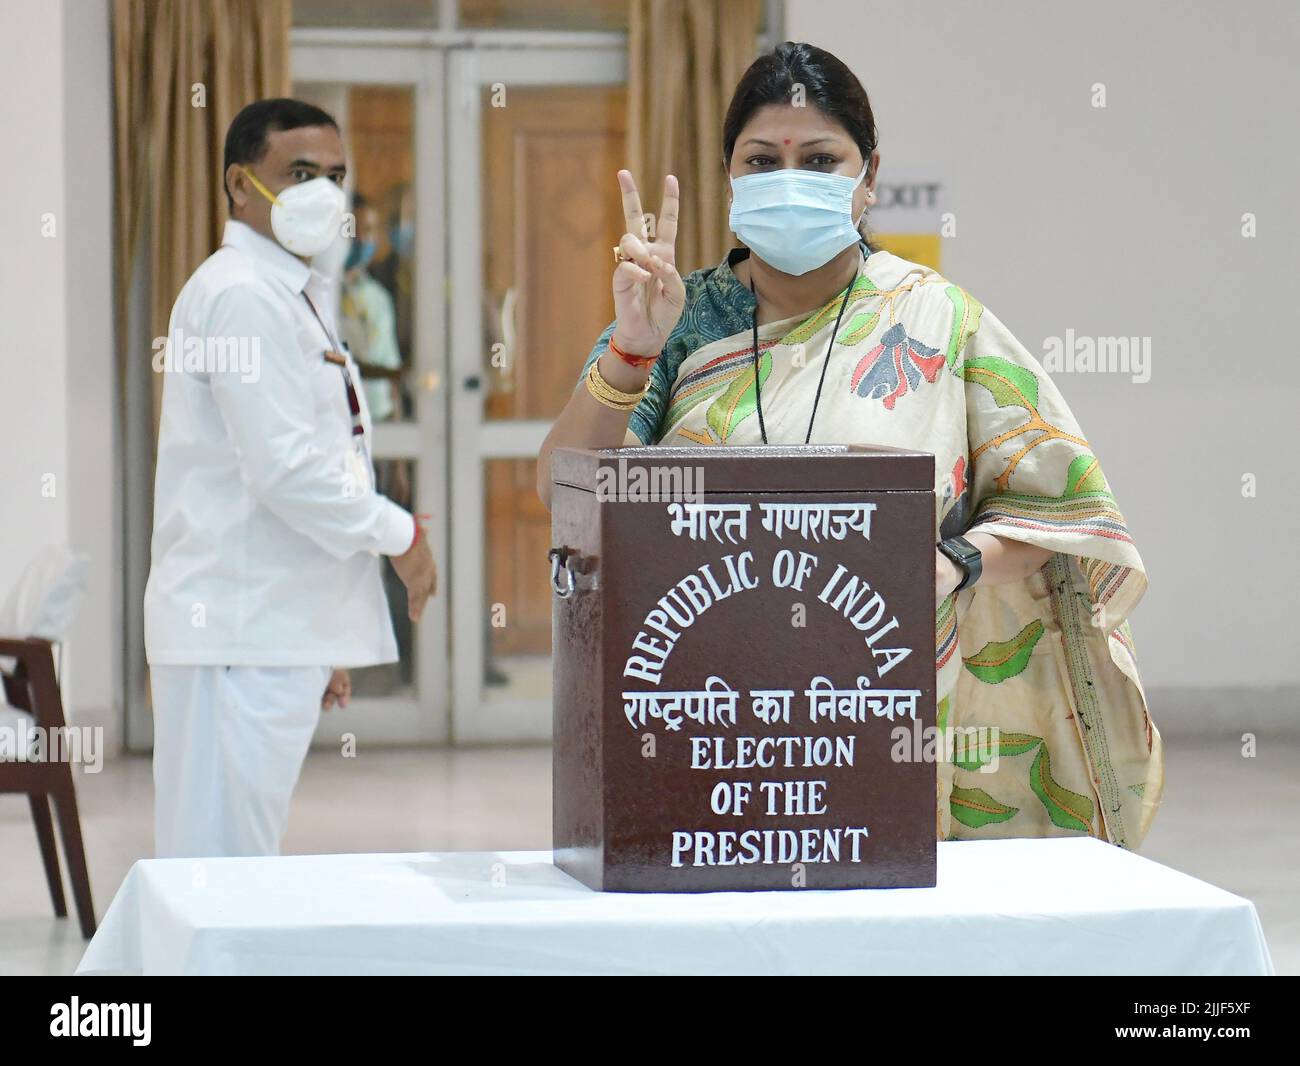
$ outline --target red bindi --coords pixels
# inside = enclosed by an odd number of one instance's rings
[[[790,139],[784,139],[784,140],[783,144],[788,145],[791,143]]]

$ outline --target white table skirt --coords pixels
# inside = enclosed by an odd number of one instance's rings
[[[1091,837],[940,842],[936,888],[679,894],[595,893],[553,866],[550,852],[371,854],[139,861],[125,879],[77,970],[77,974],[559,974],[622,973],[685,974],[1272,974],[1274,970],[1252,902]]]

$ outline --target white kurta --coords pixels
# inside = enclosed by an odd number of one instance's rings
[[[332,331],[326,281],[278,245],[238,221],[227,222],[223,246],[203,263],[182,289],[171,315],[165,366],[180,366],[165,373],[156,478],[152,564],[145,595],[145,640],[150,664],[359,666],[396,661],[397,651],[382,582],[380,554],[401,554],[415,534],[413,516],[350,475],[351,420],[342,368],[325,360],[324,351],[340,349],[312,312],[308,294]],[[348,366],[361,406],[367,444],[372,433],[359,375],[350,359]],[[226,370],[216,367],[220,355],[228,357]]]
[[[376,492],[368,449],[372,427],[355,365],[348,356],[345,368],[325,359],[325,351],[340,352],[326,280],[279,246],[242,223],[230,221],[220,248],[189,279],[173,307],[166,348],[155,357],[165,381],[156,478],[152,564],[145,595],[145,634],[153,694],[156,852],[161,857],[277,854],[291,798],[314,729],[331,666],[361,666],[396,661],[397,648],[383,587],[380,556],[404,553],[413,541],[413,516]],[[362,436],[354,435],[345,373],[357,394]]]

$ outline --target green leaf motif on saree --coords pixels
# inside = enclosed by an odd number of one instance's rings
[[[1030,785],[1046,809],[1053,824],[1062,828],[1090,834],[1094,808],[1092,800],[1063,787],[1051,777],[1048,749],[1044,742],[1030,770]]]
[[[954,737],[954,751],[953,764],[958,768],[966,771],[977,772],[992,759],[995,753],[999,758],[1016,756],[1031,751],[1042,742],[1042,738],[1028,734],[998,731],[995,743],[989,743],[977,733],[969,743],[962,734]]]
[[[950,705],[950,696],[945,696],[938,704],[937,708],[936,721],[938,731],[942,732],[946,728]]]
[[[1045,631],[1041,619],[1033,619],[1011,640],[988,643],[974,655],[962,659],[970,673],[980,680],[990,684],[997,684],[1021,673],[1027,665],[1036,644]]]
[[[857,344],[869,337],[878,325],[880,317],[880,311],[875,311],[868,313],[858,313],[853,316],[837,337],[837,343],[844,345],[852,345]]]
[[[824,327],[833,323],[838,314],[840,304],[844,298],[844,294],[840,293],[784,336],[780,342],[785,345],[798,345],[806,342]],[[850,302],[879,291],[877,286],[865,275],[859,275],[852,284],[852,290],[849,296]]]
[[[945,289],[945,293],[954,306],[954,318],[946,351],[947,365],[954,369],[959,355],[971,336],[976,332],[984,308],[980,301],[958,286],[950,285]]]
[[[963,377],[988,389],[998,407],[1019,406],[1031,412],[1036,410],[1039,396],[1037,378],[1031,371],[999,356],[983,356],[966,359],[962,371]]]
[[[753,368],[750,367],[738,374],[725,391],[710,404],[707,414],[707,423],[720,442],[725,442],[733,428],[756,410]],[[772,358],[769,350],[759,357],[759,381],[765,383],[772,370]]]
[[[987,522],[1032,523],[1034,528],[1067,533],[1091,534],[1130,541],[1123,518],[1106,483],[1098,461],[1090,453],[1082,452],[1074,457],[1064,476],[1061,495],[1053,496],[1011,492],[999,489],[983,499],[977,508],[972,524]],[[1108,571],[1111,564],[1095,560],[1084,565],[1091,582],[1092,566]]]
[[[1144,797],[1145,791],[1145,784],[1137,784],[1135,785],[1130,785],[1129,789],[1137,795]]]
[[[950,807],[953,818],[971,828],[979,828],[991,823],[1005,822],[1019,812],[1019,808],[1008,806],[996,800],[982,789],[966,789],[954,786],[951,791],[950,800]]]
[[[1098,460],[1092,454],[1082,453],[1073,459],[1067,471],[1066,484],[1063,498],[1074,496],[1090,492],[1107,492],[1106,480],[1103,474]]]

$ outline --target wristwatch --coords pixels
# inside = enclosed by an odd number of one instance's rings
[[[961,536],[953,536],[938,543],[938,549],[961,568],[964,573],[962,580],[953,591],[954,593],[977,582],[982,572],[982,558],[981,551],[967,539]]]

